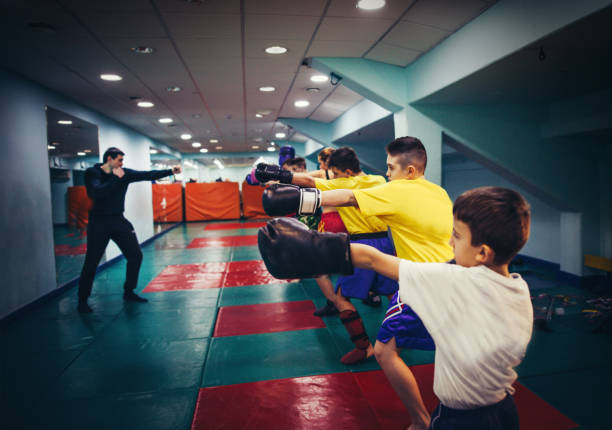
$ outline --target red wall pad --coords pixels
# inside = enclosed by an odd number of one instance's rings
[[[240,196],[237,182],[216,182],[214,183],[187,183],[185,187],[185,201],[186,207],[185,211],[186,221],[196,221],[220,219],[240,219]]]
[[[313,316],[314,306],[312,300],[301,301],[222,307],[219,310],[214,333],[214,337],[234,336],[285,331],[325,328],[325,324],[321,318]]]
[[[242,190],[243,216],[246,218],[266,218],[267,216],[262,205],[262,196],[265,188],[258,185],[250,185],[245,181],[242,182]]]
[[[85,229],[88,223],[88,219],[89,209],[93,206],[93,201],[88,197],[85,186],[74,186],[68,188],[68,224],[79,229]]]
[[[248,246],[253,246],[257,245],[257,235],[251,235],[249,236],[233,236],[210,238],[197,238],[193,239],[191,243],[186,247],[189,249],[196,248],[219,247]]]
[[[206,388],[200,389],[191,430],[240,429],[297,428],[318,429],[395,429],[406,428],[410,423],[407,412],[381,370],[365,372],[344,373],[258,382]],[[515,401],[518,409],[521,430],[566,430],[575,429],[578,425],[520,384],[516,384]],[[439,402],[433,393],[433,364],[411,366],[427,408],[431,413]]]
[[[244,223],[214,223],[208,224],[205,228],[205,230],[224,230],[226,229],[230,230],[237,229],[258,228],[266,225],[266,222],[248,222]]]
[[[182,195],[183,191],[182,184],[178,183],[171,184],[152,184],[152,189],[153,211],[154,222],[179,222],[183,221],[183,199]]]

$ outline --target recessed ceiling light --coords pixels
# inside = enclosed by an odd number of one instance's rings
[[[198,119],[201,118],[201,114],[199,114],[195,113],[197,114],[192,114],[192,116],[194,119]]]
[[[259,149],[259,146],[258,145],[254,145],[253,144],[252,149]]]
[[[48,145],[48,150],[52,150],[57,148],[56,147],[52,145]]]
[[[254,141],[257,142],[263,142],[263,138],[259,137],[257,138],[255,138]]]
[[[183,89],[181,87],[177,86],[170,86],[165,89],[169,92],[179,92]]]
[[[102,80],[109,81],[121,81],[123,78],[121,76],[114,74],[101,74],[100,77]]]
[[[207,153],[208,151],[208,149],[207,148],[203,148],[198,151],[202,153]]]
[[[219,142],[218,139],[210,139],[209,142],[212,143],[217,143]]]
[[[386,5],[385,4],[385,0],[359,0],[357,3],[356,7],[365,10],[373,10],[381,8]]]
[[[263,115],[259,113],[256,113],[255,116],[257,118],[263,118]]]
[[[72,121],[70,120],[58,120],[58,124],[65,125],[71,125],[72,123]]]
[[[157,154],[158,152],[158,150],[154,149],[150,149],[150,154]]]
[[[311,93],[317,93],[321,90],[319,88],[313,87],[308,87],[310,88],[306,88],[306,92]]]
[[[188,140],[192,138],[192,135],[187,133],[183,134],[181,134],[180,137],[182,140]]]
[[[279,139],[282,139],[286,137],[286,134],[282,132],[280,132],[275,134],[275,137]]]
[[[267,151],[271,152],[275,151],[276,148],[273,146],[269,146],[267,149]]]
[[[314,75],[310,78],[312,82],[323,83],[321,82],[326,82],[329,80],[328,76],[324,75]]]
[[[283,54],[287,52],[287,48],[280,46],[270,46],[265,49],[265,52],[270,54],[274,54],[278,55],[279,54]]]
[[[271,86],[263,86],[259,88],[259,91],[264,92],[271,92],[275,91],[275,87]]]
[[[87,154],[84,152],[77,152],[77,155],[80,156],[84,156]]]
[[[192,145],[192,147],[198,148],[201,147],[201,143],[199,142],[193,142]]]
[[[138,47],[134,47],[130,48],[131,51],[138,54],[151,54],[156,51],[155,50],[154,48],[143,46],[136,46]]]
[[[173,122],[173,120],[174,119],[165,117],[163,118],[159,118],[158,120],[159,122],[164,124],[168,124]]]
[[[294,106],[299,107],[306,107],[310,105],[309,101],[305,100],[299,100],[294,103]]]
[[[216,146],[216,149],[219,150],[223,148],[222,146]]]
[[[82,152],[88,153],[91,153],[93,151],[91,149],[87,149]]]
[[[137,106],[143,108],[150,108],[154,106],[154,103],[153,103],[149,101],[141,101],[137,103]]]

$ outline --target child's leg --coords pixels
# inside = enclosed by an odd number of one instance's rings
[[[340,313],[340,318],[352,341],[356,345],[354,349],[343,356],[341,360],[343,364],[351,365],[361,362],[374,355],[374,349],[365,330],[362,320],[354,305],[345,297],[342,294],[341,288],[338,288],[334,300],[334,304]]]
[[[389,381],[405,406],[408,410],[412,423],[409,430],[425,430],[429,427],[430,416],[424,404],[416,381],[411,371],[399,355],[399,351],[396,345],[395,337],[385,343],[377,341],[374,348],[377,361],[380,365]]]

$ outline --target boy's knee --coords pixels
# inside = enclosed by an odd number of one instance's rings
[[[374,346],[374,353],[377,360],[379,364],[383,363],[392,357],[392,356],[397,354],[395,349],[390,344],[390,342],[386,343],[380,342],[382,341],[377,340]]]

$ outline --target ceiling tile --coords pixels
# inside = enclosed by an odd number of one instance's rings
[[[356,8],[357,0],[333,0],[327,12],[326,16],[331,17],[349,17],[375,19],[398,19],[403,12],[412,4],[415,3],[415,0],[389,0],[383,8],[368,11]]]
[[[373,42],[379,39],[389,27],[393,24],[394,20],[381,19],[345,18],[335,17],[326,17],[319,28],[315,40],[318,41],[369,41]]]
[[[382,62],[399,66],[405,67],[417,58],[422,52],[384,43],[380,43],[367,54],[365,58],[371,60]]]
[[[492,5],[486,1],[478,0],[428,0],[426,1],[418,1],[408,12],[403,18],[403,20],[415,22],[447,30],[455,30],[468,22],[477,16]]]
[[[211,15],[199,14],[171,13],[165,13],[163,16],[171,34],[171,36],[178,39],[183,38],[213,38],[236,39],[240,39],[240,15],[222,14]]]
[[[79,16],[88,28],[99,37],[108,37],[119,38],[124,37],[133,38],[137,37],[150,38],[161,38],[166,37],[166,32],[158,17],[153,12],[145,13],[121,13],[117,12],[109,13],[92,13],[88,11],[79,15]]]
[[[273,15],[246,15],[246,39],[262,39],[303,40],[309,41],[319,21],[318,17],[303,16]]]
[[[324,10],[326,0],[310,0],[306,1],[302,0],[273,0],[259,1],[247,1],[245,4],[245,10],[246,14],[259,14],[282,15],[298,15],[321,16]]]
[[[424,51],[428,50],[450,34],[449,31],[439,29],[434,27],[417,24],[412,22],[402,21],[391,30],[383,40],[384,43],[394,45],[413,50]]]
[[[372,41],[332,41],[314,40],[306,56],[311,57],[319,56],[322,57],[360,57],[369,49],[372,44]]]
[[[240,14],[240,0],[204,0],[199,3],[191,1],[163,0],[155,0],[155,2],[160,11],[166,13],[166,12],[194,14]],[[151,0],[146,0],[147,4]],[[122,0],[114,0],[117,1],[124,1]]]

